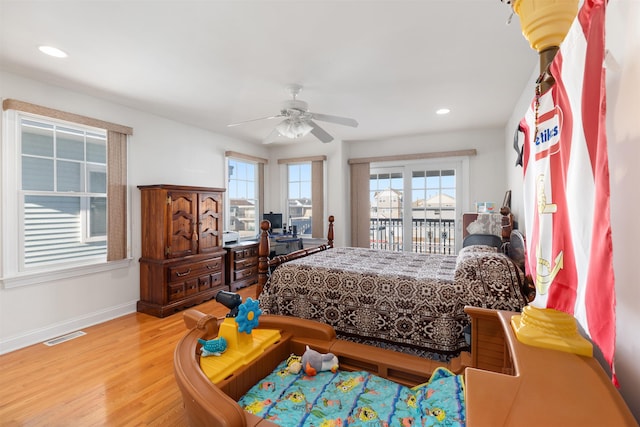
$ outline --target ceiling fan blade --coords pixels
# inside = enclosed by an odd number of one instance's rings
[[[334,138],[328,133],[314,122],[310,120],[309,119],[308,124],[312,126],[313,129],[310,132],[322,142],[325,143],[331,142]]]
[[[279,115],[271,116],[264,117],[255,119],[247,120],[230,124],[227,125],[227,127],[232,127],[255,121],[266,120],[282,117],[284,117],[284,115],[280,114]]]
[[[263,140],[263,144],[270,144],[276,141],[274,140],[281,135],[280,134],[277,129],[274,128],[267,137]]]
[[[314,113],[310,113],[312,117],[317,120],[334,123],[342,125],[354,127],[358,127],[358,123],[355,119],[343,117],[324,114]]]

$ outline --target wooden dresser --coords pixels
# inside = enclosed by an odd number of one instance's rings
[[[225,285],[225,252],[222,246],[223,208],[223,188],[192,187],[171,185],[138,186],[141,191],[142,256],[140,260],[140,299],[137,304],[138,311],[160,317],[166,316],[186,307],[201,303],[214,297],[220,289],[228,289]]]
[[[257,283],[258,255],[258,241],[247,241],[238,243],[226,245],[225,248],[227,252],[226,281],[232,291]]]

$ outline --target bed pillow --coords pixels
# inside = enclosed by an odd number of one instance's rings
[[[472,245],[461,248],[459,252],[456,261],[456,266],[460,265],[460,264],[464,259],[477,256],[478,254],[493,253],[497,253],[498,251],[497,247],[486,245]]]

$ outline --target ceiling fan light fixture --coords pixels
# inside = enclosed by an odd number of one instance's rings
[[[314,128],[305,121],[298,120],[286,119],[276,126],[276,130],[283,136],[292,139],[300,138],[310,133]]]

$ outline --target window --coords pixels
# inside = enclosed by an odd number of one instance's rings
[[[404,189],[402,171],[382,171],[370,174],[370,205],[371,209],[370,216],[371,247],[373,248],[397,251],[402,251],[403,245],[403,193]]]
[[[258,214],[259,203],[258,196],[258,165],[255,163],[227,157],[228,182],[227,195],[228,199],[227,228],[228,231],[237,231],[241,239],[246,238],[255,238],[259,231],[258,220],[260,217]]]
[[[26,269],[43,265],[91,259],[106,260],[107,244],[106,132],[77,127],[63,126],[59,124],[20,116],[19,144],[21,148],[21,185],[20,192],[22,248],[22,267]]]
[[[284,159],[279,159],[278,164],[283,165],[282,177],[283,190],[286,194],[284,210],[288,227],[295,225],[297,229],[297,233],[306,237],[325,238],[325,220],[326,214],[324,208],[325,202],[324,185],[326,156],[313,156],[304,158]]]
[[[312,211],[312,168],[311,162],[296,164],[287,164],[288,187],[287,202],[287,209],[286,214],[289,227],[296,226],[298,235],[311,235],[312,231],[312,222],[313,218]]]
[[[240,239],[255,239],[260,232],[259,226],[263,211],[264,189],[264,166],[269,160],[232,151],[226,151],[228,184],[226,194],[225,214],[226,218],[226,231],[238,231]]]
[[[94,119],[13,100],[3,100],[4,128],[2,143],[2,210],[6,213],[2,218],[2,282],[6,288],[118,267],[118,262],[107,266],[107,261],[129,260],[129,241],[126,166],[126,151],[127,135],[132,134],[132,129]]]
[[[411,202],[412,242],[412,251],[416,252],[439,253],[445,253],[450,254],[455,252],[456,186],[456,169],[430,169],[413,169],[411,183],[412,198]]]

